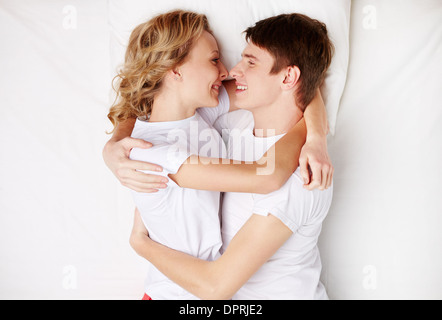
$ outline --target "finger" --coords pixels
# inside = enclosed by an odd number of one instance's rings
[[[126,187],[131,189],[137,192],[146,193],[150,193],[157,192],[161,189],[165,189],[167,188],[167,184],[161,183],[148,183],[148,184],[136,182],[137,181],[130,181],[126,182],[121,183]]]
[[[141,193],[155,193],[159,191],[159,189],[140,188],[137,187],[129,184],[128,184],[123,184],[123,186],[128,188],[136,192]]]
[[[126,160],[123,164],[125,167],[136,170],[151,171],[162,172],[163,168],[161,166],[147,162],[136,160]]]
[[[300,170],[301,176],[303,179],[305,185],[309,184],[310,180],[310,174],[308,166],[308,161],[306,157],[301,157],[299,160]]]
[[[161,175],[148,173],[139,171],[136,169],[129,167],[124,163],[123,162],[122,167],[121,167],[116,170],[115,173],[117,177],[120,181],[126,180],[133,180],[144,183],[159,182],[157,183],[162,182],[166,183],[169,181],[167,177]]]
[[[319,188],[320,184],[318,181],[316,181],[312,180],[308,185],[304,185],[304,188],[310,191],[314,190],[315,189]]]
[[[334,169],[332,166],[331,169],[329,173],[327,184],[327,188],[331,187],[333,179]]]
[[[144,149],[152,147],[152,143],[149,142],[142,139],[140,139],[129,137],[127,137],[121,140],[125,148],[129,150],[133,148],[142,148]]]
[[[321,170],[319,166],[314,164],[311,164],[310,166],[311,170],[311,174],[310,183],[305,187],[309,190],[312,190],[320,187],[322,179],[322,174]]]
[[[166,177],[162,175],[152,174],[141,172],[134,170],[127,170],[124,174],[124,180],[133,180],[134,182],[138,182],[143,184],[158,183],[168,183],[170,180]]]
[[[321,186],[322,180],[323,180],[322,175],[322,167],[320,164],[314,163],[313,165],[312,163],[310,167],[312,172],[311,180],[315,185],[317,187]]]
[[[321,181],[319,189],[321,190],[325,190],[327,188],[327,184],[330,170],[330,167],[328,165],[324,165],[322,169]]]

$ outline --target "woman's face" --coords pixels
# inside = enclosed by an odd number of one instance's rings
[[[205,31],[202,35],[193,45],[185,62],[178,68],[182,78],[182,96],[185,100],[183,103],[189,104],[196,108],[203,107],[214,107],[219,104],[218,99],[219,89],[222,84],[221,82],[227,77],[228,73],[225,67],[220,60],[220,55],[217,43],[214,37],[209,33]]]

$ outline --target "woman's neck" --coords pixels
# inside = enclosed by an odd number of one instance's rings
[[[151,122],[155,122],[176,121],[185,119],[194,116],[196,111],[196,108],[185,105],[177,95],[171,94],[158,94],[153,103],[152,108],[151,114],[149,120]]]

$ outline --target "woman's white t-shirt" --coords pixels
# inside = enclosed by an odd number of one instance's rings
[[[132,191],[133,198],[151,238],[155,241],[174,249],[208,261],[213,260],[219,257],[222,244],[220,225],[219,207],[220,203],[220,192],[181,188],[169,178],[168,187],[155,193],[140,193]],[[213,128],[213,124],[220,115],[229,112],[229,99],[226,90],[221,86],[219,97],[219,105],[214,108],[198,108],[194,116],[183,120],[164,122],[149,122],[143,119],[137,119],[131,136],[151,142],[154,146],[148,149],[133,148],[130,154],[131,159],[145,161],[163,166],[163,172],[146,172],[152,174],[157,174],[165,176],[176,173],[187,158],[192,155],[200,155],[205,157],[222,158],[226,155],[225,145],[219,133]],[[145,291],[153,300],[164,299],[199,299],[170,280],[149,263],[149,268],[145,284]]]

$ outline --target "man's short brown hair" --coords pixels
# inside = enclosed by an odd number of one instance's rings
[[[258,22],[252,27],[246,29],[246,40],[261,48],[266,50],[274,57],[275,61],[270,73],[273,74],[280,72],[284,67],[293,66],[297,66],[300,70],[300,84],[295,94],[296,102],[299,108],[303,111],[315,96],[316,90],[321,84],[325,78],[325,74],[331,62],[334,49],[333,45],[327,35],[327,29],[324,23],[301,14],[294,13],[292,14],[283,14],[265,19]]]

